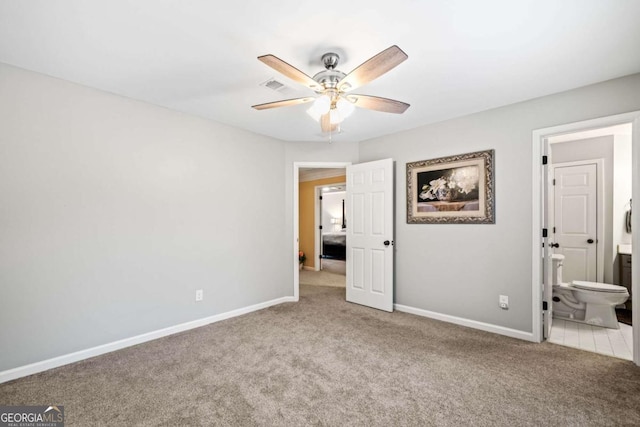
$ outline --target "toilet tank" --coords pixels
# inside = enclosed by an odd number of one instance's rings
[[[551,254],[552,264],[552,285],[560,285],[562,282],[562,273],[563,263],[565,256],[561,254]]]

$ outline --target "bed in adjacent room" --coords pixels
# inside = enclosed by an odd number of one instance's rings
[[[335,259],[340,260],[346,260],[346,230],[342,231],[323,233],[322,238],[322,252],[323,258]]]

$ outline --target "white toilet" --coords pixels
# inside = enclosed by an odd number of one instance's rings
[[[609,284],[581,281],[574,281],[570,284],[562,283],[562,267],[565,255],[557,254],[552,254],[553,268],[553,317],[614,329],[620,329],[615,312],[616,306],[627,301],[629,294],[626,287]]]

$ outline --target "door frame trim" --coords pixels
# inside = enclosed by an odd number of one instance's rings
[[[299,263],[298,259],[299,243],[299,168],[317,168],[321,169],[332,168],[345,168],[353,163],[351,162],[293,162],[293,192],[292,197],[293,203],[293,251],[291,260],[293,276],[293,297],[295,301],[299,301]]]
[[[555,168],[560,167],[569,167],[596,164],[596,237],[597,241],[596,252],[596,282],[604,282],[604,273],[605,245],[604,232],[605,204],[604,195],[605,195],[604,182],[604,159],[600,158],[559,163],[550,163],[551,170],[555,172]],[[554,209],[553,220],[550,224],[555,225],[555,211]],[[555,208],[555,199],[553,204],[549,203],[549,206]],[[553,188],[554,193],[551,197],[555,197],[555,188]]]
[[[541,159],[544,152],[544,144],[547,137],[568,133],[617,125],[621,124],[632,123],[632,182],[640,182],[640,110],[626,113],[539,129],[532,130],[532,267],[532,329],[534,340],[538,342],[542,342],[542,261],[541,244],[543,240],[541,236],[542,223],[542,186],[542,178],[543,168]],[[633,362],[640,367],[640,321],[640,310],[634,310],[632,322],[637,326],[633,328]],[[640,297],[638,293],[640,277],[640,267],[632,270],[632,304],[636,307],[640,306]],[[640,231],[640,214],[632,217],[632,228]],[[640,185],[634,185],[632,191],[632,197],[640,201]],[[635,233],[632,238],[632,243],[636,248],[640,247],[640,233]],[[640,266],[640,257],[637,250],[632,255],[632,262]]]
[[[323,186],[315,186],[314,189],[314,261],[313,265],[314,271],[320,271],[321,266],[320,257],[322,254],[322,245],[321,241],[318,237],[322,235],[323,230],[319,228],[322,223],[322,203],[320,202],[320,198],[322,195],[322,190]]]

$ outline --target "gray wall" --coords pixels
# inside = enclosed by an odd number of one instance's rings
[[[401,133],[361,142],[359,158],[361,162],[391,157],[396,161],[396,303],[532,333],[532,287],[531,283],[532,237],[532,130],[631,111],[640,110],[640,74],[630,76],[422,127]],[[496,225],[419,225],[406,223],[406,163],[421,160],[495,148]],[[510,310],[504,311],[498,307],[498,294],[510,296]],[[438,100],[423,100],[430,103]]]
[[[396,161],[396,303],[531,332],[531,133],[534,129],[640,109],[640,74],[359,143],[285,143],[186,115],[0,64],[0,371],[254,304],[293,294],[293,161],[365,161],[391,157]],[[491,148],[496,150],[496,225],[407,225],[405,221],[405,166],[407,162]],[[510,295],[511,310],[503,311],[498,308],[497,294]],[[194,290],[204,289],[205,301],[195,304]]]
[[[219,124],[0,64],[0,321],[0,371],[292,294],[288,253],[280,249],[285,246],[285,210],[284,143]],[[195,289],[204,289],[204,302],[194,303]]]

